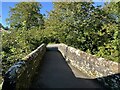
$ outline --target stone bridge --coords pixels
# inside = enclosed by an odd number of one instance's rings
[[[101,90],[119,90],[120,86],[120,72],[118,68],[119,67],[119,63],[114,62],[107,60],[106,60],[103,58],[97,58],[96,56],[88,54],[84,52],[64,44],[54,44],[48,45],[42,44],[35,50],[28,55],[20,61],[16,63],[10,68],[9,69],[4,76],[4,81],[2,86],[2,90],[30,90],[34,89],[51,88],[71,88],[69,89],[76,88],[91,88],[97,90],[98,88]]]

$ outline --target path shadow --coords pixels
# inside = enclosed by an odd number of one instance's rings
[[[33,82],[30,88],[30,90],[36,89],[40,90],[38,89],[54,88],[67,88],[71,89],[76,88],[80,88],[84,89],[83,88],[95,90],[110,90],[110,89],[105,87],[104,85],[99,82],[98,81],[96,77],[96,79],[92,79],[87,76],[87,75],[85,76],[85,74],[79,71],[77,71],[75,72],[79,75],[79,79],[78,77],[76,77],[71,68],[67,63],[65,60],[65,59],[60,52],[59,52],[57,47],[49,47],[48,46],[47,51],[43,59],[43,61],[39,68],[38,74],[36,76],[33,80]],[[86,78],[83,78],[84,75]]]

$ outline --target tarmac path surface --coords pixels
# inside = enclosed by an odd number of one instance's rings
[[[98,83],[96,79],[90,79],[87,75],[82,72],[81,72],[72,66],[67,63],[62,55],[59,51],[55,50],[55,48],[51,48],[51,49],[49,48],[46,53],[44,57],[43,56],[43,61],[40,67],[38,74],[34,79],[32,84],[30,88],[32,88],[31,90],[34,88],[34,89],[47,88],[94,88],[94,90],[98,90],[99,87],[99,90],[105,90],[105,88]]]

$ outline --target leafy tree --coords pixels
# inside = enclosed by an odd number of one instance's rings
[[[8,23],[10,24],[11,28],[15,29],[22,28],[27,29],[27,30],[34,27],[38,27],[43,28],[44,22],[42,14],[40,13],[41,5],[40,3],[36,2],[22,2],[17,4],[16,4],[14,8],[10,8],[9,14],[9,18],[7,20]]]
[[[102,56],[108,59],[113,60],[119,62],[120,62],[119,57],[120,59],[120,52],[119,54],[120,50],[120,39],[119,35],[120,37],[119,24],[118,26],[120,18],[119,16],[120,16],[119,8],[120,6],[120,2],[111,2],[107,4],[105,4],[107,5],[103,7],[103,9],[107,14],[107,15],[110,17],[106,19],[110,20],[110,22],[106,24],[104,24],[103,28],[105,29],[108,36],[108,38],[107,36],[108,40],[106,43],[105,42],[103,46],[99,48],[99,52],[97,54],[98,56]]]
[[[68,37],[66,36],[71,32],[75,34],[76,34],[76,32],[74,33],[73,31],[77,31],[81,29],[79,27],[82,22],[87,15],[87,11],[85,10],[89,10],[91,3],[54,3],[54,9],[51,13],[50,11],[49,18],[46,23],[46,26],[44,26],[48,29],[51,29],[58,32],[60,36],[60,41],[65,42],[69,41],[68,42],[71,40],[64,39]],[[84,13],[85,13],[84,16],[83,13]],[[82,14],[83,16],[82,18]]]
[[[18,31],[14,30],[11,30],[11,33],[4,32],[2,36],[2,53],[1,51],[2,56],[2,60],[3,70],[4,72],[11,66],[15,63],[22,60],[22,58],[23,58],[28,54],[38,47],[40,45],[43,43],[47,43],[46,44],[50,42],[51,39],[50,38],[47,34],[44,34],[44,30],[39,30],[39,28],[32,28],[34,29],[30,29],[29,31],[21,29],[17,30]]]
[[[99,7],[101,6],[95,7],[94,8],[93,3],[83,2],[72,2],[65,3],[65,2],[63,3],[54,3],[54,10],[49,13],[49,16],[45,23],[45,26],[47,30],[53,30],[56,34],[56,35],[60,42],[62,42],[80,49],[84,51],[88,52],[92,54],[95,54],[101,57],[104,57],[111,60],[118,61],[118,50],[117,45],[118,39],[118,28],[117,30],[118,25],[115,16],[115,12],[113,15],[109,10],[109,9],[106,10],[105,8],[107,5],[104,7]],[[115,4],[114,4],[115,6],[117,5]],[[111,8],[113,8],[112,6]],[[117,13],[116,15],[118,15]]]
[[[26,7],[24,11],[23,7],[28,6],[30,6],[27,8],[32,8],[32,4],[30,3],[23,3],[17,4],[15,8],[12,8],[10,12],[12,12],[11,17],[8,19],[11,23],[11,27],[16,29],[16,28],[20,29],[18,31],[14,30],[11,30],[11,33],[7,33],[5,32],[3,33],[2,54],[3,58],[2,62],[4,71],[5,71],[14,63],[22,59],[22,58],[33,50],[41,44],[44,43],[48,44],[49,43],[65,43],[72,46],[80,49],[87,52],[98,56],[99,57],[103,57],[107,59],[119,62],[120,54],[120,39],[119,20],[120,12],[116,12],[119,11],[120,3],[113,3],[111,2],[107,4],[103,7],[95,7],[94,8],[93,3],[81,2],[76,2],[72,3],[68,2],[64,3],[54,3],[54,8],[50,13],[49,11],[49,16],[45,21],[45,29],[40,29],[38,28],[40,27],[42,28],[42,24],[38,24],[36,19],[35,17],[36,15],[41,16],[39,20],[43,21],[41,14],[36,12],[36,13],[31,10],[33,9],[27,9]],[[32,13],[28,15],[29,11],[30,12]],[[35,4],[37,8],[37,4],[38,3]]]

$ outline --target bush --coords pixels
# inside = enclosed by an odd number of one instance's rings
[[[14,30],[11,30],[11,33],[4,32],[3,34],[2,43],[3,41],[2,46],[2,56],[3,72],[4,72],[12,65],[16,62],[22,60],[23,56],[24,57],[35,49],[40,45],[43,43],[46,43],[47,44],[55,41],[56,43],[57,41],[54,35],[53,34],[49,34],[49,36],[44,30],[40,30],[37,28],[36,28],[29,30],[29,31],[21,29],[17,30],[18,31]]]

